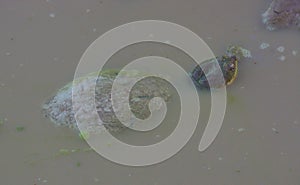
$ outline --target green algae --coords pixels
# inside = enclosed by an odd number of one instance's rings
[[[17,132],[21,132],[25,130],[25,127],[23,126],[17,126],[16,129]]]
[[[80,138],[84,140],[88,139],[89,137],[89,133],[87,132],[80,132],[79,135]]]
[[[236,102],[236,97],[235,96],[231,94],[227,94],[227,102],[228,104],[232,104]]]
[[[62,92],[68,89],[73,85],[76,85],[82,82],[88,78],[93,77],[97,77],[97,76],[101,77],[110,78],[114,78],[118,75],[129,77],[141,77],[145,75],[146,74],[135,70],[125,71],[121,71],[117,69],[106,69],[99,72],[93,72],[86,75],[82,77],[80,77],[70,82],[66,85],[57,91],[59,92],[57,93]]]

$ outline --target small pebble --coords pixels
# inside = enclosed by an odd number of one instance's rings
[[[47,183],[49,181],[45,180],[42,180],[42,178],[38,178],[37,180],[43,183]]]
[[[260,50],[261,48],[262,50],[267,48],[270,47],[270,44],[266,43],[262,43],[260,46]]]
[[[219,162],[220,161],[224,159],[221,157],[218,158]]]
[[[280,152],[280,155],[283,156],[287,154],[288,153],[282,152]]]
[[[278,134],[279,133],[277,129],[276,128],[272,128],[272,130],[273,132]]]
[[[281,61],[285,61],[286,59],[286,57],[282,55],[282,57],[281,55],[278,59]]]
[[[86,13],[89,13],[91,10],[90,9],[86,9]]]
[[[163,43],[167,44],[170,44],[171,42],[168,40]]]
[[[11,53],[10,52],[6,52],[5,55],[7,56],[11,56]]]
[[[246,58],[252,58],[252,56],[251,51],[241,48],[242,55]]]
[[[243,128],[240,128],[239,127],[238,132],[243,132],[247,129]]]
[[[50,13],[49,16],[49,17],[54,18],[55,18],[55,14],[54,13]]]
[[[95,28],[93,28],[93,32],[96,32],[98,30]]]
[[[296,56],[298,52],[299,51],[293,50],[292,53],[293,56]]]
[[[281,46],[277,48],[277,51],[282,53],[283,51],[284,53],[285,49],[283,46]]]

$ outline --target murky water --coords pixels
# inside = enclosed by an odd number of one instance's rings
[[[300,90],[299,81],[300,54],[294,56],[291,51],[300,50],[299,31],[287,30],[272,32],[266,31],[261,22],[260,14],[265,11],[271,1],[242,1],[228,0],[224,1],[208,0],[198,1],[194,0],[182,1],[169,0],[159,1],[118,0],[62,1],[55,0],[43,1],[15,1],[1,0],[0,5],[0,57],[1,61],[0,72],[0,118],[5,121],[0,127],[0,144],[1,148],[0,171],[0,184],[70,184],[74,185],[89,184],[101,184],[105,185],[128,184],[163,185],[176,184],[180,185],[193,184],[221,184],[225,185],[238,184],[249,184],[292,185],[300,183],[300,147],[299,143],[300,121]],[[175,156],[164,162],[153,166],[136,168],[118,165],[103,158],[95,152],[85,150],[90,147],[72,130],[55,126],[41,115],[41,106],[43,102],[65,84],[72,80],[78,62],[85,49],[99,36],[109,30],[124,23],[144,19],[154,19],[170,21],[187,27],[203,38],[217,55],[222,55],[228,44],[240,44],[252,51],[253,60],[245,61],[240,63],[239,77],[234,84],[227,89],[229,99],[226,115],[221,131],[213,144],[203,153],[198,152],[197,147],[205,125],[199,124],[195,133],[186,146]],[[155,54],[168,57],[176,61],[188,70],[193,67],[192,62],[187,56],[173,48],[162,45],[148,44],[128,47],[114,56],[108,66],[118,66],[138,57]],[[207,120],[210,106],[210,95],[200,92],[201,108],[201,124]],[[146,134],[145,139],[158,141],[169,134],[172,126],[161,127],[158,133]],[[132,143],[139,144],[141,135],[125,131],[119,137]],[[178,107],[172,106],[167,123],[171,123],[175,117]],[[270,43],[270,47],[264,50],[258,49],[262,42]],[[282,54],[276,50],[280,46],[284,46],[285,50]],[[277,59],[282,55],[286,57],[285,62]],[[71,150],[70,155],[61,148]]]

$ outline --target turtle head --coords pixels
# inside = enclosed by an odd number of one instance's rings
[[[228,85],[232,84],[235,79],[236,79],[238,71],[238,60],[236,56],[230,56],[232,57],[224,56],[223,56],[220,63],[220,66],[222,70],[224,77],[224,78],[226,85]]]

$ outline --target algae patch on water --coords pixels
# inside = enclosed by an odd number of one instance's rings
[[[21,132],[25,130],[25,127],[23,126],[17,126],[16,129],[17,132]]]

